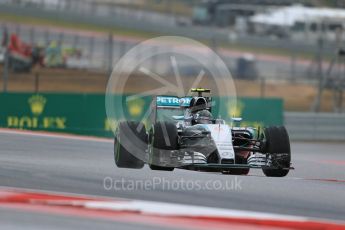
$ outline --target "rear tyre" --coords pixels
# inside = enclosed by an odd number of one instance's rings
[[[285,169],[290,167],[291,159],[291,154],[289,137],[285,127],[281,126],[279,127],[271,127],[265,128],[264,132],[266,140],[265,152],[271,155],[272,161],[273,166],[278,167],[278,169],[263,169],[264,174],[269,177],[284,177],[289,173],[289,169]]]
[[[158,122],[154,124],[151,143],[153,148],[152,149],[151,157],[149,167],[153,170],[169,171],[173,171],[174,167],[161,166],[161,159],[169,156],[164,156],[165,154],[169,154],[170,150],[177,150],[178,146],[178,133],[176,125],[172,123],[166,122]]]
[[[143,123],[131,121],[125,121],[119,123],[115,137],[114,142],[114,150],[115,164],[120,168],[124,168],[141,169],[144,165],[144,161],[143,161],[147,147],[147,135],[145,127]],[[138,131],[138,127],[141,129]]]

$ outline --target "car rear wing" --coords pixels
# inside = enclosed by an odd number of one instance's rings
[[[182,97],[182,98],[175,96],[156,96],[155,100],[156,102],[156,107],[159,108],[174,108],[189,107],[192,97]]]
[[[149,120],[152,124],[156,122],[157,116],[157,110],[160,109],[176,109],[183,110],[186,108],[190,106],[190,104],[192,97],[184,97],[180,98],[176,96],[158,95],[157,96],[153,96],[152,101],[150,107]]]

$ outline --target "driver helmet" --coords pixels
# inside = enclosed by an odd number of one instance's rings
[[[205,98],[203,97],[196,97],[192,99],[190,103],[190,111],[193,113],[195,113],[199,111],[204,110],[207,108],[207,102]]]
[[[213,117],[210,111],[206,110],[201,110],[197,112],[194,115],[194,124],[212,124],[213,122]]]

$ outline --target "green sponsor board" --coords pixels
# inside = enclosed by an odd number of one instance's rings
[[[104,128],[104,119],[105,115],[104,108],[104,96],[100,95],[88,95],[66,94],[40,94],[18,93],[9,93],[5,94],[0,94],[0,102],[1,106],[0,119],[0,125],[3,127],[36,130],[57,131],[71,133],[97,135],[105,135]],[[99,123],[103,121],[103,125]]]
[[[151,101],[151,97],[137,98],[128,100],[127,96],[114,95],[114,109],[115,115],[112,119],[108,119],[106,115],[105,104],[105,95],[99,94],[60,94],[44,93],[40,94],[22,93],[5,93],[0,95],[0,127],[34,130],[40,130],[109,137],[113,135],[112,130],[116,123],[119,119],[140,120],[146,117]],[[229,102],[228,104],[226,98],[218,98],[218,100],[225,100],[223,108],[215,109],[222,118],[229,121],[232,116],[239,117],[243,117],[242,125],[247,126],[254,126],[281,125],[283,122],[283,104],[281,99],[270,99],[240,98],[237,102],[236,106]]]
[[[242,117],[243,119],[240,125],[246,127],[255,127],[255,128],[268,126],[273,125],[283,125],[283,100],[278,98],[238,98],[234,104],[233,101],[224,98],[220,98],[220,100],[226,100],[220,104],[225,105],[221,108],[217,108],[221,117],[230,123],[231,117]]]

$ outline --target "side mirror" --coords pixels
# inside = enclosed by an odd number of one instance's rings
[[[171,117],[175,120],[184,120],[184,116],[173,116]]]
[[[241,122],[242,120],[242,118],[238,117],[234,117],[230,119],[232,119],[232,121],[237,122]]]

